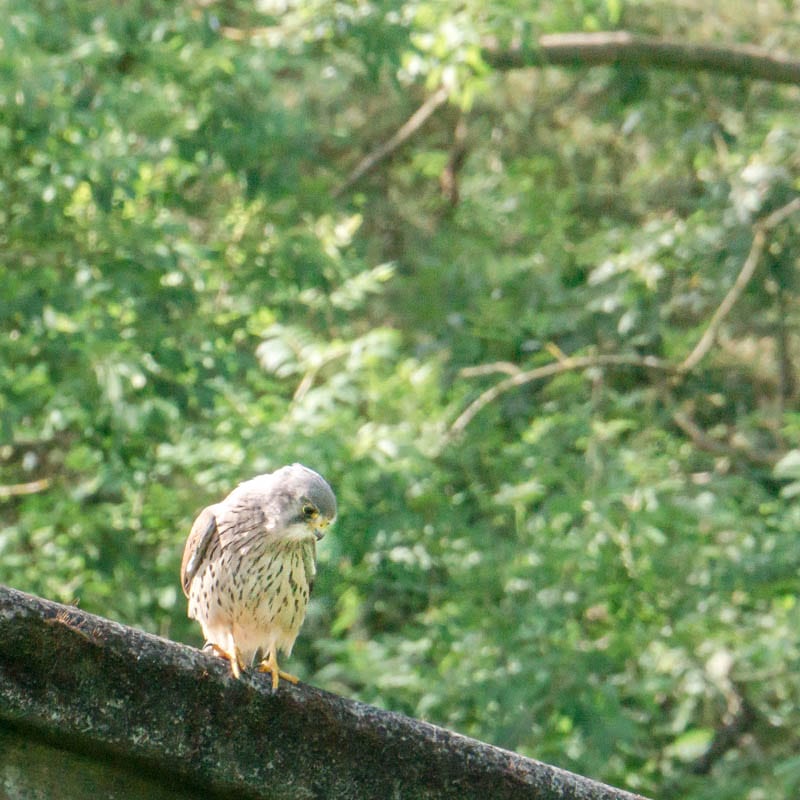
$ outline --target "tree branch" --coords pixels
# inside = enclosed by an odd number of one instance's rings
[[[739,298],[756,271],[766,243],[768,232],[794,213],[800,209],[800,198],[796,198],[754,225],[753,242],[747,257],[734,283],[713,315],[704,333],[692,351],[679,366],[679,372],[689,372],[702,360],[712,347],[720,326]]]
[[[752,449],[739,445],[720,441],[712,437],[697,424],[688,413],[679,410],[672,413],[672,419],[676,426],[687,435],[697,449],[703,451],[730,458],[744,458],[754,464],[774,467],[780,458],[781,454],[776,452],[772,453]]]
[[[778,55],[754,46],[740,45],[719,46],[691,43],[638,35],[624,31],[550,34],[541,36],[531,44],[516,42],[507,47],[499,44],[496,38],[490,37],[484,41],[482,51],[484,62],[499,70],[554,66],[581,67],[600,65],[626,64],[650,68],[689,71],[705,70],[740,77],[780,83],[800,84],[800,60]],[[361,160],[343,183],[333,190],[332,196],[337,199],[417,133],[428,119],[448,100],[448,91],[440,86],[393,135]],[[226,26],[219,29],[220,35],[235,41],[246,41],[269,35],[271,28],[237,28]]]
[[[0,499],[32,494],[46,490],[50,485],[50,478],[44,478],[24,483],[5,485],[0,485]]]
[[[622,64],[651,68],[684,71],[705,70],[744,78],[757,79],[773,82],[800,84],[800,60],[777,54],[758,47],[742,45],[719,46],[670,40],[638,35],[623,31],[590,33],[571,33],[544,35],[530,44],[517,42],[506,48],[493,39],[484,42],[483,57],[490,66],[505,70],[530,67],[565,66],[573,67]]]
[[[479,412],[487,405],[509,390],[537,380],[565,372],[605,366],[627,366],[640,367],[667,372],[675,372],[675,366],[653,356],[619,355],[600,355],[584,357],[570,357],[527,371],[515,373],[486,390],[467,407],[451,425],[450,434],[454,436],[459,435]],[[480,368],[472,368],[475,375]]]
[[[501,361],[480,365],[465,367],[459,370],[459,375],[463,377],[478,377],[491,374],[500,373],[511,375],[517,375],[523,372],[522,368],[511,362]]]
[[[603,366],[638,366],[673,373],[677,377],[691,371],[705,356],[713,345],[720,326],[739,298],[755,272],[767,242],[767,233],[800,209],[800,198],[795,198],[755,224],[753,242],[747,257],[733,285],[713,315],[705,331],[691,352],[679,366],[652,356],[605,355],[590,357],[567,357],[556,353],[556,362],[528,371],[522,371],[507,362],[465,368],[460,373],[465,376],[476,376],[498,372],[504,372],[511,375],[483,392],[463,411],[450,427],[451,436],[460,434],[478,413],[487,405],[509,390],[527,383],[568,371]],[[696,441],[700,441],[699,431],[685,415],[677,414],[673,416],[677,424]],[[766,463],[773,463],[773,456],[764,456],[760,459]],[[711,449],[711,443],[704,439],[707,449]]]
[[[447,163],[441,173],[439,179],[440,188],[443,195],[448,201],[451,207],[455,207],[460,199],[458,177],[467,155],[467,127],[465,115],[461,113],[453,131],[453,141]]]
[[[344,182],[331,193],[334,198],[338,197],[348,190],[365,175],[373,170],[407,141],[411,138],[438,109],[447,102],[449,94],[443,86],[436,90],[387,141],[383,142],[364,158],[359,163]]]

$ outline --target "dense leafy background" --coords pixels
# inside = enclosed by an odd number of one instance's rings
[[[480,39],[608,28],[797,51],[800,17],[788,2],[720,3],[609,0],[453,2],[93,2],[0,0],[0,486],[0,581],[197,645],[176,576],[183,542],[196,511],[251,475],[297,459],[324,472],[340,495],[341,519],[322,547],[318,589],[291,667],[314,684],[439,723],[579,772],[664,798],[794,798],[800,790],[800,638],[799,585],[800,408],[797,274],[800,221],[792,216],[772,231],[758,270],[704,359],[685,375],[633,365],[567,370],[501,393],[454,436],[449,427],[479,394],[510,375],[571,356],[652,356],[676,366],[690,353],[749,255],[756,220],[786,203],[799,188],[799,89],[719,76],[608,68],[500,71],[483,62]],[[443,83],[451,98],[409,143],[355,184],[338,193],[352,170]],[[730,723],[734,732],[703,770],[702,758]]]

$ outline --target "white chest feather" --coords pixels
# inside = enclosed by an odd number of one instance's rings
[[[264,653],[279,649],[289,654],[304,620],[315,571],[313,540],[287,540],[268,547],[262,541],[234,550],[222,549],[217,559],[211,560],[193,581],[190,592],[190,615],[200,621],[207,639],[218,644],[232,632],[233,639],[247,662],[260,650]]]

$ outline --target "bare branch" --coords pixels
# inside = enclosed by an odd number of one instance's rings
[[[772,453],[760,451],[743,446],[720,441],[712,437],[698,425],[690,415],[680,410],[672,413],[672,419],[676,426],[686,434],[698,450],[729,458],[744,458],[753,463],[766,466],[774,466],[782,455],[776,452]]]
[[[508,373],[509,377],[486,390],[473,401],[458,417],[450,427],[450,435],[459,435],[478,413],[487,405],[509,390],[537,380],[568,371],[603,366],[637,366],[673,373],[676,377],[690,371],[708,352],[713,344],[720,326],[739,298],[755,272],[767,241],[767,233],[800,209],[800,198],[796,198],[755,224],[752,246],[743,266],[733,285],[712,317],[706,330],[691,353],[679,366],[653,356],[606,355],[590,357],[568,357],[556,349],[548,348],[558,361],[529,371],[521,371],[508,361],[462,369],[461,375],[470,377],[502,372]],[[684,415],[676,414],[674,418],[677,425],[697,443],[702,440],[705,449],[714,450],[725,446],[711,441]],[[767,464],[772,463],[774,458],[767,456],[750,456]]]
[[[796,198],[754,225],[753,241],[747,257],[734,283],[713,315],[705,331],[691,352],[678,368],[680,372],[689,372],[702,360],[712,347],[720,326],[739,298],[756,271],[766,243],[767,233],[795,212],[800,209],[800,198]]]
[[[495,362],[487,364],[462,368],[459,372],[460,377],[476,377],[498,373],[504,373],[510,375],[516,375],[521,373],[522,371],[519,367],[511,362]]]
[[[381,144],[363,159],[359,163],[344,182],[333,191],[333,197],[338,197],[349,189],[363,177],[410,139],[439,108],[448,101],[448,92],[443,86],[429,97],[389,139]]]
[[[0,499],[6,499],[12,497],[34,494],[46,490],[50,485],[50,478],[43,478],[38,480],[23,483],[0,486]]]
[[[237,42],[255,40],[253,39],[265,38],[275,33],[275,29],[267,27],[254,27],[245,29],[228,26],[221,26],[218,30],[223,37]]]
[[[726,456],[731,455],[731,449],[710,436],[698,426],[696,422],[687,414],[681,411],[675,411],[672,415],[673,421],[679,429],[683,431],[691,440],[696,447],[700,450],[718,455]]]
[[[467,126],[465,117],[462,113],[456,124],[453,133],[453,142],[448,160],[439,178],[440,188],[444,197],[448,200],[451,207],[455,207],[459,201],[459,174],[467,157]]]
[[[770,215],[756,224],[765,231],[773,229],[790,216],[800,209],[800,198],[796,198],[791,201],[770,214]]]
[[[744,45],[716,46],[641,36],[624,31],[571,33],[543,35],[530,44],[515,42],[508,46],[500,45],[495,38],[487,38],[483,45],[483,57],[487,64],[501,70],[551,66],[584,66],[626,64],[651,68],[688,71],[705,70],[741,77],[781,83],[800,84],[800,61],[756,47]],[[428,98],[391,138],[381,144],[359,162],[345,181],[331,193],[334,198],[339,197],[416,134],[435,111],[447,102],[449,92],[442,86]],[[218,29],[223,37],[239,42],[268,37],[275,30],[268,27],[242,28],[224,26]],[[445,183],[455,175],[445,174]]]
[[[487,405],[509,390],[531,382],[569,371],[608,366],[627,366],[642,367],[667,372],[675,372],[675,366],[653,356],[619,355],[602,355],[595,356],[567,358],[532,370],[514,374],[483,392],[463,411],[450,427],[450,435],[459,435],[478,413]]]
[[[313,386],[318,375],[323,368],[332,362],[347,355],[349,351],[347,347],[341,346],[328,353],[320,362],[307,370],[297,387],[293,395],[292,399],[295,403],[301,401]]]
[[[530,43],[515,42],[509,47],[502,46],[495,40],[484,41],[483,59],[493,67],[504,70],[530,67],[561,66],[585,66],[623,64],[659,69],[686,71],[705,70],[745,78],[765,80],[771,82],[800,84],[800,60],[752,46],[742,45],[717,46],[636,35],[625,31],[590,33],[569,33],[545,35]]]
[[[502,70],[551,66],[585,66],[623,64],[659,69],[686,71],[705,70],[745,78],[764,80],[770,82],[800,84],[800,60],[751,45],[730,45],[722,46],[673,40],[634,34],[626,31],[588,32],[545,34],[530,42],[513,41],[509,46],[501,44],[492,36],[483,41],[483,57],[487,64]],[[218,29],[221,36],[238,42],[267,37],[275,34],[275,28],[266,27],[240,28],[223,26]]]

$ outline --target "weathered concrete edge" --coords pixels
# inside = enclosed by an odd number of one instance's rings
[[[303,684],[294,687],[286,684],[273,696],[264,676],[247,676],[237,683],[218,658],[85,612],[0,586],[0,718],[24,725],[83,751],[97,750],[150,765],[154,769],[223,794],[269,798],[296,797],[528,797],[543,800],[635,800],[639,797],[420,721],[333,695]]]

